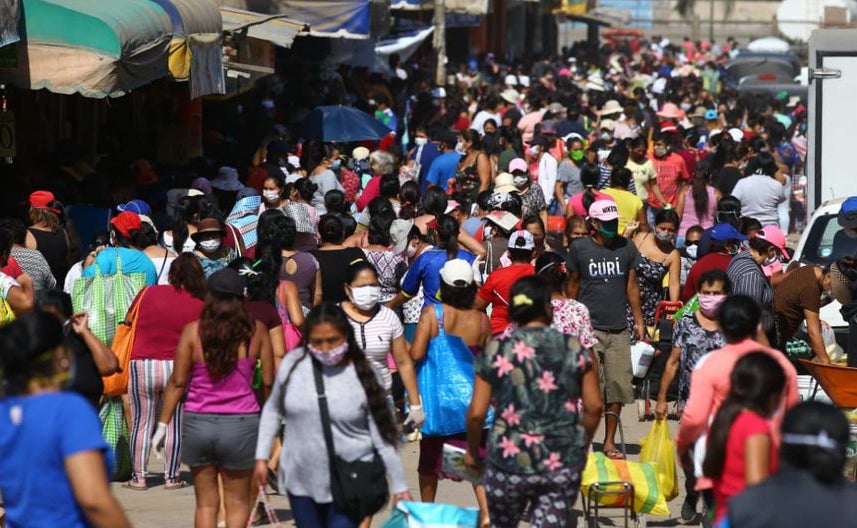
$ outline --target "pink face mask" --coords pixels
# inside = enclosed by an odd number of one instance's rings
[[[726,298],[726,295],[718,294],[698,294],[698,300],[701,313],[707,317],[712,318],[716,316],[719,308]]]

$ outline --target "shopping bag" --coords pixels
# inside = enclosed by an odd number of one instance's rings
[[[676,448],[668,427],[666,420],[655,420],[648,434],[640,440],[641,447],[640,462],[652,464],[657,474],[660,490],[667,502],[678,496],[678,485],[675,456]]]
[[[466,432],[466,416],[472,396],[475,373],[473,354],[462,339],[458,336],[446,334],[443,327],[443,309],[441,304],[435,304],[435,311],[438,322],[438,335],[430,340],[425,358],[416,365],[418,386],[426,419],[420,430],[424,436],[445,436]],[[493,416],[490,412],[486,424],[493,423]]]
[[[300,345],[302,337],[300,329],[296,325],[291,322],[287,308],[287,302],[285,296],[285,292],[282,280],[276,292],[276,307],[282,323],[286,353],[296,348]]]
[[[0,327],[14,321],[15,317],[14,311],[12,310],[11,306],[5,297],[0,297]]]
[[[132,473],[128,426],[124,416],[123,404],[121,398],[117,397],[105,398],[99,410],[99,415],[102,425],[102,434],[109,448],[108,459],[112,461],[112,481],[125,481],[130,479]]]
[[[387,521],[383,524],[381,528],[473,528],[477,526],[479,515],[478,508],[466,508],[450,505],[431,503],[401,501],[396,505]]]
[[[124,321],[120,322],[117,326],[111,347],[111,351],[115,354],[118,360],[120,371],[112,375],[103,377],[104,396],[119,396],[127,393],[130,359],[133,348],[139,311],[145,292],[145,288],[141,293],[138,301],[128,313]]]
[[[133,300],[137,294],[146,284],[146,275],[142,273],[122,274],[121,260],[117,251],[116,264],[116,272],[112,275],[103,275],[97,262],[92,265],[96,267],[94,277],[82,277],[76,280],[73,286],[72,300],[74,312],[86,312],[88,316],[90,329],[97,338],[109,346],[111,345],[118,325],[124,319]]]
[[[587,462],[581,478],[581,493],[587,494],[589,486],[597,482],[618,482],[625,481],[631,483],[634,487],[634,510],[638,513],[643,513],[662,516],[669,515],[669,510],[664,496],[660,491],[657,474],[652,464],[610,459],[600,452],[595,453],[591,452],[588,456]],[[617,495],[606,495],[599,499],[599,505],[607,507],[624,507],[624,497]]]

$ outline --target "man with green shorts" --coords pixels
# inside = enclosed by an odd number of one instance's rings
[[[640,297],[635,270],[640,256],[633,242],[618,235],[618,208],[614,202],[607,200],[596,200],[590,205],[588,218],[593,230],[593,235],[574,240],[570,246],[567,265],[569,272],[569,294],[588,307],[598,344],[593,347],[599,359],[600,386],[607,411],[619,415],[622,405],[634,402],[633,383],[630,354],[630,338],[625,311],[626,304],[630,305],[634,320],[634,329],[638,339],[644,338],[644,330]],[[615,416],[607,415],[605,419],[605,438],[603,446],[605,455],[611,458],[622,458],[622,453],[616,448],[615,435],[618,423]]]

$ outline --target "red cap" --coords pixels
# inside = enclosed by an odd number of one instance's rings
[[[135,213],[126,211],[120,213],[111,220],[111,225],[119,231],[124,237],[131,237],[131,230],[139,230],[142,224],[141,221],[140,216]]]
[[[46,209],[56,214],[60,214],[60,211],[55,208],[51,207],[51,205],[55,200],[54,194],[49,191],[34,191],[29,198],[29,203],[32,208],[39,209]]]

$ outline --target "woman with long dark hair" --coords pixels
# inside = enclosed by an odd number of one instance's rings
[[[315,289],[314,306],[324,301],[338,303],[346,299],[344,285],[346,278],[348,264],[365,257],[364,253],[361,249],[354,247],[347,247],[343,244],[344,240],[343,222],[336,216],[327,214],[322,216],[319,222],[319,232],[321,240],[321,245],[313,254],[318,261],[321,274],[321,289]]]
[[[280,459],[279,488],[287,493],[296,523],[300,528],[321,526],[356,527],[363,519],[349,518],[335,506],[331,490],[331,464],[327,452],[314,371],[320,371],[332,431],[333,449],[338,459],[345,461],[369,460],[375,452],[383,460],[394,501],[411,499],[402,464],[396,449],[400,435],[387,402],[385,391],[355,338],[354,331],[344,311],[334,304],[326,302],[313,308],[307,318],[303,333],[303,346],[286,356],[278,371],[273,390],[263,409],[256,448],[255,480],[261,486],[267,482],[268,462],[274,438],[285,420],[282,439],[283,449]]]
[[[197,244],[190,238],[196,232],[197,226],[202,219],[212,216],[215,212],[215,206],[210,200],[198,191],[192,195],[190,190],[188,195],[179,199],[175,209],[172,229],[164,232],[162,238],[164,247],[176,253],[193,252]]]
[[[270,388],[273,377],[273,363],[267,330],[261,321],[254,321],[246,307],[244,297],[245,284],[237,271],[226,268],[211,275],[207,282],[208,295],[198,320],[185,326],[176,348],[174,366],[165,395],[157,430],[152,440],[154,447],[159,450],[170,421],[181,399],[185,396],[185,408],[182,430],[182,456],[192,473],[196,497],[195,526],[216,526],[219,505],[224,504],[227,528],[244,527],[250,514],[250,485],[259,420],[259,405],[252,386],[257,358],[261,359],[263,389]],[[218,493],[218,476],[223,480],[223,497]]]
[[[588,215],[588,209],[591,204],[598,200],[605,200],[614,201],[612,196],[610,196],[597,190],[597,186],[599,182],[600,174],[598,165],[590,164],[584,164],[580,170],[580,180],[585,190],[572,196],[569,200],[566,209],[566,217],[579,216],[586,218]]]
[[[691,185],[680,194],[676,208],[681,222],[678,231],[678,236],[676,245],[679,249],[684,247],[685,234],[690,227],[698,225],[704,229],[708,229],[714,226],[717,203],[721,196],[719,192],[709,184],[708,173],[703,163],[694,173]]]
[[[203,306],[205,294],[205,280],[203,271],[198,259],[186,252],[174,260],[169,273],[170,285],[156,285],[144,289],[138,294],[133,307],[139,305],[136,323],[136,332],[130,359],[128,393],[130,402],[131,428],[130,446],[132,455],[133,477],[124,487],[142,490],[148,489],[146,481],[152,433],[156,426],[155,415],[164,399],[166,387],[174,368],[175,348],[186,325],[198,319]],[[181,433],[183,406],[180,402],[172,416],[166,434],[166,458],[164,466],[165,489],[179,489],[189,485],[180,479],[179,470],[181,463]]]
[[[297,290],[300,303],[306,313],[313,306],[316,292],[321,290],[321,275],[318,261],[311,253],[296,249],[295,244],[297,232],[294,219],[277,211],[266,211],[260,217],[258,231],[258,244],[255,257],[260,260],[261,272],[281,281],[290,281]]]
[[[714,497],[716,508],[714,522],[719,523],[725,516],[730,498],[741,493],[745,488],[763,481],[777,470],[777,451],[768,421],[778,408],[786,380],[784,371],[775,359],[763,352],[753,352],[744,356],[736,362],[730,377],[730,392],[720,407],[710,427],[703,470],[704,475],[714,481]]]
[[[79,395],[61,390],[69,378],[71,365],[65,348],[63,325],[54,315],[38,311],[24,315],[0,329],[0,363],[4,392],[0,404],[0,483],[8,526],[59,526],[77,528],[90,526],[131,527],[130,523],[111,492],[107,476],[109,465],[105,453],[109,448],[102,437],[102,427],[94,408]]]
[[[460,146],[464,153],[459,164],[459,170],[457,178],[457,185],[463,185],[458,191],[468,192],[470,199],[474,201],[478,193],[489,189],[492,184],[490,157],[485,152],[481,135],[476,130],[468,129],[461,132]]]

